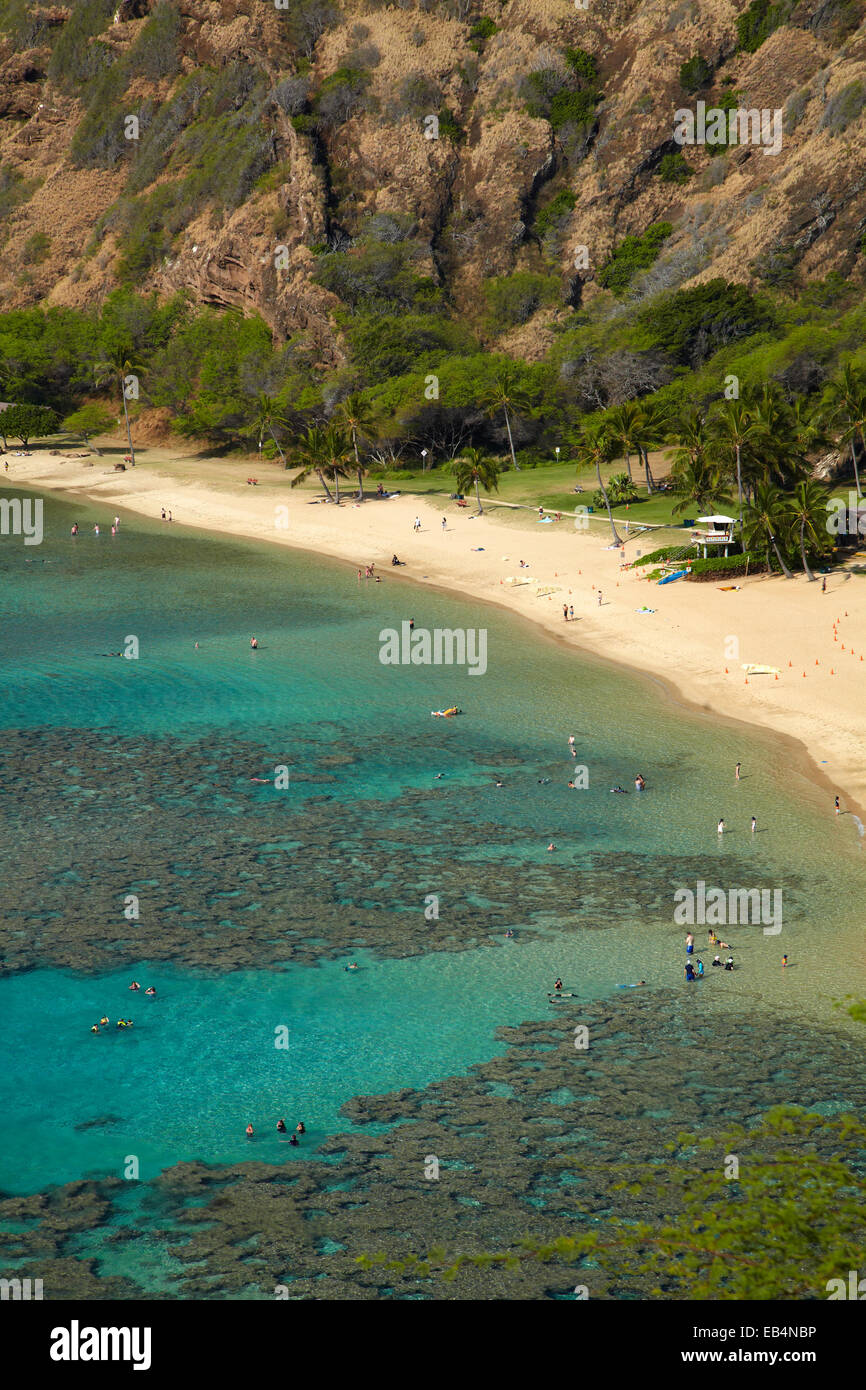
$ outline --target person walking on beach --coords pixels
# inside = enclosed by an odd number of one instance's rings
[[[822,579],[822,583],[821,592],[826,594],[826,575]]]
[[[563,617],[566,622],[568,621],[568,606],[565,604],[563,604]]]
[[[598,592],[598,606],[602,606],[602,598],[603,600],[602,592],[600,589]]]
[[[164,522],[167,519],[166,515],[166,511],[164,507],[161,510],[161,518]]]
[[[447,528],[447,518],[443,516],[442,521],[442,527],[443,533]]]
[[[574,612],[573,605],[569,605],[569,616],[570,620],[574,621]]]
[[[421,524],[420,517],[416,515],[413,527],[414,532],[419,532],[421,528]]]
[[[838,795],[837,795],[834,800],[835,815],[839,816],[841,812],[840,803],[840,799]]]

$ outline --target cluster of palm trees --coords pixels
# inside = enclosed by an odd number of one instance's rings
[[[327,421],[311,425],[293,440],[293,461],[300,466],[290,486],[297,486],[313,474],[318,478],[329,500],[340,503],[340,481],[353,468],[357,477],[359,497],[363,497],[363,478],[366,471],[359,446],[369,445],[375,440],[380,422],[372,404],[356,391],[341,401]],[[530,414],[533,406],[532,394],[521,385],[516,368],[506,366],[497,372],[478,404],[490,418],[501,417],[504,423],[513,467],[519,472],[511,423],[516,416]],[[271,397],[261,393],[256,401],[251,423],[260,452],[266,434],[270,434],[285,466],[285,455],[275,433],[275,427],[290,428]],[[494,489],[499,470],[494,460],[485,457],[480,450],[469,448],[457,464],[473,457],[477,471],[477,480],[487,490]],[[459,486],[469,486],[476,476],[455,465]]]
[[[723,503],[736,487],[739,534],[744,549],[768,556],[771,548],[784,574],[792,575],[783,553],[799,550],[805,573],[813,580],[807,554],[827,551],[827,491],[812,478],[809,457],[833,440],[850,448],[858,497],[862,496],[856,446],[866,453],[866,375],[848,364],[828,387],[821,402],[811,407],[802,397],[791,404],[776,382],[743,391],[704,410],[694,408],[678,414],[655,401],[626,403],[583,425],[570,438],[579,468],[594,468],[615,543],[620,543],[601,469],[617,458],[624,457],[630,480],[632,454],[643,463],[648,494],[655,488],[648,457],[649,449],[667,448],[671,458],[670,486],[677,498],[674,516],[694,509],[708,511]]]

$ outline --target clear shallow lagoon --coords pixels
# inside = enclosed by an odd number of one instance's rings
[[[348,1127],[337,1108],[352,1096],[425,1085],[501,1052],[495,1027],[547,1015],[546,993],[558,973],[588,1001],[638,978],[681,993],[684,931],[673,924],[673,888],[696,881],[784,889],[784,933],[766,938],[758,926],[729,929],[740,971],[696,987],[694,1009],[724,1007],[724,992],[758,1008],[826,1019],[831,998],[864,989],[856,899],[862,891],[862,857],[853,825],[841,825],[780,742],[683,712],[648,683],[558,648],[503,612],[393,581],[358,584],[354,567],[125,518],[115,539],[104,509],[47,499],[44,545],[1,540],[0,690],[7,755],[2,766],[4,956],[17,970],[0,982],[1,1104],[9,1117],[0,1145],[0,1187],[28,1192],[85,1175],[120,1175],[126,1155],[137,1155],[144,1180],[183,1158],[223,1163],[294,1156],[272,1131],[277,1117],[307,1123],[310,1139]],[[417,627],[487,627],[488,673],[380,665],[378,633],[412,616]],[[587,791],[568,792],[570,732],[590,775]],[[134,1017],[135,1029],[92,1036],[88,1027],[102,1014]],[[291,770],[288,792],[250,782],[283,763]],[[610,796],[641,770],[650,785],[645,795]],[[276,948],[294,930],[306,948],[288,962]],[[141,896],[141,925],[123,918],[124,893]],[[457,721],[431,720],[429,711],[457,702],[466,713]],[[109,657],[131,634],[139,638],[139,660]],[[131,977],[159,987],[155,1002],[125,989]],[[440,920],[424,920],[425,894],[440,894]],[[153,953],[160,931],[186,917],[185,928]],[[427,944],[448,934],[464,949],[428,952]],[[289,1026],[289,1051],[274,1049],[273,1028]],[[358,928],[351,938],[333,935],[350,915]],[[722,814],[731,830],[720,845],[714,827]],[[363,963],[356,975],[342,969],[350,956]],[[783,949],[796,966],[781,976]]]

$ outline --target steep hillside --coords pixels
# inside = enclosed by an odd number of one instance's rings
[[[63,6],[0,0],[0,300],[6,309],[37,304],[95,308],[118,284],[259,313],[280,340],[302,337],[314,360],[333,369],[346,360],[341,313],[382,300],[411,314],[440,303],[471,322],[484,343],[533,362],[547,353],[558,321],[599,293],[613,249],[659,222],[671,224],[628,291],[634,297],[715,277],[784,289],[838,272],[862,284],[866,222],[866,38],[863,0],[755,0],[749,8],[723,0],[684,0],[673,8],[659,0],[588,0],[584,11],[568,0],[288,0],[285,10],[263,0],[72,0]],[[748,143],[719,150],[673,143],[676,110],[704,103],[784,110],[782,148],[774,155]]]

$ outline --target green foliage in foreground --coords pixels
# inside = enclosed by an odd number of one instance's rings
[[[622,1162],[615,1188],[624,1198],[639,1197],[674,1215],[652,1223],[613,1216],[586,1229],[578,1203],[575,1215],[579,1232],[540,1245],[529,1237],[505,1252],[468,1253],[435,1248],[420,1256],[392,1261],[382,1252],[358,1259],[363,1268],[381,1267],[420,1279],[456,1280],[465,1266],[514,1270],[527,1261],[573,1265],[575,1281],[591,1290],[601,1282],[633,1280],[655,1297],[708,1300],[827,1298],[829,1280],[843,1278],[862,1261],[865,1126],[850,1115],[829,1119],[796,1106],[779,1106],[768,1112],[760,1125],[747,1131],[739,1126],[718,1137],[679,1134],[668,1146],[670,1160],[652,1167]]]

